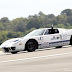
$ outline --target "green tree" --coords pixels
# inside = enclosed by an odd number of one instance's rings
[[[72,15],[72,9],[66,9],[62,11],[61,14],[61,15],[65,15],[70,16]]]
[[[23,33],[19,32],[8,32],[7,37],[10,38],[15,38],[24,36]]]
[[[66,15],[58,15],[57,18],[57,24],[66,24],[67,22],[68,16]]]
[[[7,37],[7,33],[9,32],[5,31],[0,31],[0,44],[1,44],[8,39]]]
[[[34,18],[30,19],[30,20],[27,25],[28,26],[26,26],[28,30],[34,27],[34,28],[38,28],[36,29],[40,28],[40,22],[37,18]]]
[[[12,21],[11,22],[11,27],[12,31],[17,31],[24,32],[24,31],[26,28],[27,19],[25,18],[17,18]]]
[[[2,17],[4,18],[1,18],[0,22],[5,23],[9,23],[10,22],[8,18],[6,17]]]

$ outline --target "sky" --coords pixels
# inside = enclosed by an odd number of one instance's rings
[[[65,10],[66,9],[72,9],[72,0],[0,0],[0,19],[4,17],[8,17],[10,21],[11,20],[12,20],[16,18],[24,17],[28,17],[30,15],[38,14],[40,11],[47,15],[49,14],[53,14],[57,16],[58,15],[62,12],[61,11]]]

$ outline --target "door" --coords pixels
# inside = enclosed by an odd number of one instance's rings
[[[62,44],[61,40],[62,42],[62,40],[61,36],[58,30],[59,29],[47,29],[44,35],[44,43],[45,47],[52,47],[61,46]]]

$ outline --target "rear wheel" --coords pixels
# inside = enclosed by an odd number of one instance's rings
[[[26,44],[26,49],[28,52],[32,52],[36,50],[38,45],[36,44],[38,43],[34,40],[29,40]]]
[[[72,44],[72,37],[71,35],[70,44],[71,46]]]
[[[55,47],[58,48],[62,48],[62,46],[57,46],[59,47]]]

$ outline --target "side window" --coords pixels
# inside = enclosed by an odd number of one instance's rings
[[[46,31],[44,35],[53,34],[59,33],[58,29],[50,29],[46,30]]]
[[[54,34],[54,29],[49,29],[49,34]]]
[[[48,35],[49,34],[49,30],[46,30],[45,34],[43,35]]]
[[[55,33],[59,33],[58,29],[55,29]]]

